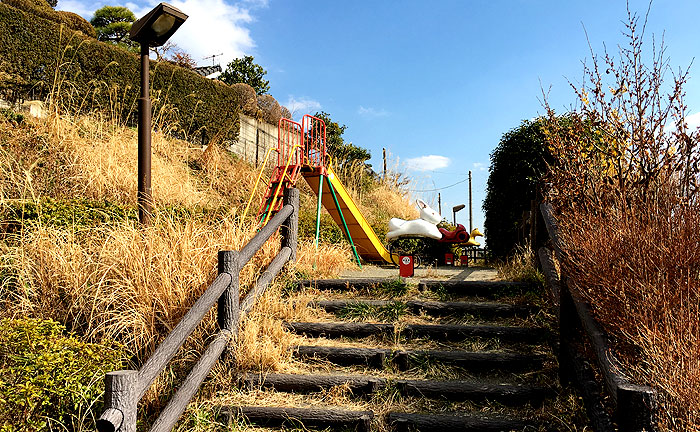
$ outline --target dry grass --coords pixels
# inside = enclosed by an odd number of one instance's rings
[[[498,277],[504,280],[543,283],[543,276],[540,274],[535,266],[535,256],[529,245],[524,246],[518,246],[518,250],[507,261],[497,264]]]
[[[561,271],[569,277],[570,286],[589,300],[596,315],[618,343],[615,349],[637,381],[654,386],[660,393],[659,428],[666,431],[700,430],[700,360],[700,272],[700,215],[700,149],[699,132],[688,129],[683,87],[688,77],[687,69],[674,74],[670,84],[663,81],[670,70],[664,44],[653,46],[651,55],[642,52],[646,21],[641,22],[630,12],[624,33],[628,42],[618,47],[617,55],[593,56],[590,68],[585,66],[583,87],[575,87],[579,103],[578,110],[563,122],[549,109],[549,146],[556,160],[549,195],[559,212],[561,234],[566,255]]]
[[[570,276],[574,287],[590,301],[596,314],[610,332],[618,336],[621,342],[617,349],[630,368],[642,380],[661,390],[664,426],[669,430],[690,430],[700,423],[700,396],[696,390],[700,385],[700,362],[697,357],[700,344],[700,253],[697,247],[700,242],[700,208],[696,206],[679,208],[655,209],[644,208],[625,213],[610,211],[604,216],[568,215],[563,232],[569,255],[564,271]],[[661,226],[659,221],[670,221]]]
[[[185,142],[169,138],[162,132],[153,132],[153,192],[156,208],[174,207],[191,212],[192,217],[169,216],[168,212],[157,212],[152,227],[145,229],[130,221],[92,226],[59,227],[34,223],[0,239],[0,316],[52,317],[89,341],[116,340],[125,345],[130,367],[139,367],[214,278],[217,250],[240,249],[255,233],[252,221],[240,221],[238,216],[250,195],[256,170],[217,146],[210,146],[204,151]],[[46,120],[29,119],[19,126],[0,119],[0,205],[40,201],[46,198],[62,200],[85,198],[113,203],[135,210],[137,141],[136,131],[116,123],[105,122],[99,115],[69,116],[55,112]],[[311,241],[301,239],[297,260],[260,300],[244,322],[235,349],[235,363],[223,362],[215,369],[215,382],[220,383],[237,370],[286,371],[300,366],[291,357],[289,348],[301,339],[283,328],[283,320],[305,320],[317,313],[306,307],[313,293],[302,291],[286,299],[287,282],[296,277],[321,278],[337,276],[344,268],[353,265],[349,246],[322,244],[317,251]],[[147,413],[159,408],[177,380],[203,349],[215,326],[215,314],[211,312],[144,398]],[[351,192],[374,222],[393,216],[412,218],[416,211],[403,193],[387,184],[374,185],[364,193],[360,184]],[[279,249],[279,238],[274,236],[241,272],[242,296]],[[262,197],[263,189],[254,196],[251,214]]]
[[[136,200],[137,131],[117,124],[106,123],[97,115],[51,117],[45,121],[29,120],[19,127],[0,120],[0,137],[4,148],[0,162],[3,170],[2,197],[7,198],[28,198],[42,196],[60,198],[77,196],[134,205]],[[152,181],[153,195],[157,206],[212,207],[226,204],[239,205],[246,202],[252,187],[250,179],[257,175],[254,167],[237,159],[217,146],[210,146],[204,151],[186,142],[170,138],[160,132],[154,132],[152,138]]]
[[[23,231],[14,243],[1,246],[5,271],[14,274],[17,290],[7,290],[3,296],[5,313],[52,318],[64,323],[91,340],[111,339],[123,341],[133,353],[149,351],[168,329],[172,328],[213,278],[217,250],[239,249],[252,234],[249,230],[239,230],[231,220],[178,222],[161,217],[151,228],[143,229],[132,223],[73,231],[49,227],[39,227]],[[242,283],[245,287],[278,250],[274,242],[269,242],[241,274]]]

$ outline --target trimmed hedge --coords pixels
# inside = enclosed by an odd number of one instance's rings
[[[482,207],[485,214],[484,226],[488,247],[493,257],[505,260],[516,251],[518,236],[517,232],[523,211],[530,210],[530,201],[536,198],[537,187],[543,177],[548,171],[548,166],[553,162],[544,134],[542,117],[534,121],[524,120],[521,125],[505,133],[491,155],[491,162],[485,200]]]
[[[138,56],[117,46],[106,44],[73,31],[65,26],[9,5],[8,0],[0,4],[0,91],[7,97],[22,97],[45,98],[51,95],[61,102],[61,107],[73,113],[82,110],[103,110],[131,125],[136,125],[136,103],[139,95],[140,77]],[[236,139],[239,128],[239,112],[246,101],[243,86],[229,86],[221,82],[204,78],[192,71],[163,62],[151,61],[152,96],[155,127],[167,123],[175,135],[193,138],[202,131],[212,140]],[[31,3],[33,0],[10,0],[16,3]]]
[[[85,35],[91,37],[96,37],[96,32],[93,26],[86,20],[80,16],[72,12],[64,11],[56,11],[44,0],[1,0],[6,4],[57,23],[66,25],[73,30],[81,32]]]

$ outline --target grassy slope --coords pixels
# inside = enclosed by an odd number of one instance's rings
[[[46,120],[27,120],[18,123],[0,115],[0,199],[4,235],[0,242],[0,271],[4,276],[0,285],[1,318],[24,316],[55,319],[87,342],[118,341],[125,345],[126,363],[137,368],[213,279],[217,249],[240,249],[254,233],[252,218],[239,220],[257,174],[255,168],[213,145],[205,151],[155,132],[153,136],[153,192],[158,210],[153,227],[143,230],[136,225],[136,131],[92,117],[54,116]],[[237,364],[277,369],[291,340],[280,325],[280,318],[299,313],[298,305],[281,306],[267,298],[246,325]],[[298,264],[287,272],[286,279],[300,273],[312,277],[332,276],[353,263],[346,242],[323,243],[317,254],[309,238],[300,243]],[[383,226],[390,216],[412,217],[411,204],[393,188],[381,183],[350,189],[374,226]],[[278,251],[278,239],[268,243],[242,271],[242,285],[245,290]],[[187,345],[184,355],[172,367],[175,376],[204,346],[203,340],[215,324],[211,314]],[[161,380],[146,397],[145,409],[159,405],[171,378]],[[302,220],[310,219],[315,201],[302,190]],[[250,213],[255,213],[263,192],[256,191]],[[332,230],[326,214],[324,233]],[[280,284],[272,289],[277,293],[285,287]]]

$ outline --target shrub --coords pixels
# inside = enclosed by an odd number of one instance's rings
[[[321,214],[320,227],[320,241],[331,244],[345,242],[344,236],[340,228],[338,227],[329,214],[322,212]],[[301,210],[299,217],[299,237],[301,238],[314,239],[316,230],[316,216],[315,212],[310,212]]]
[[[11,224],[18,223],[38,223],[44,225],[49,225],[65,227],[82,227],[124,221],[128,219],[136,219],[136,209],[104,201],[98,201],[86,199],[78,199],[65,201],[48,198],[44,198],[38,201],[10,202],[3,210],[3,219]]]
[[[272,96],[265,94],[257,96],[257,100],[258,106],[261,111],[262,119],[266,122],[272,124],[278,124],[279,121],[282,115],[282,111],[280,105]]]
[[[136,124],[136,103],[140,89],[138,56],[120,47],[106,44],[70,31],[60,24],[23,11],[5,2],[0,5],[0,74],[10,76],[18,84],[3,83],[3,92],[9,96],[43,98],[52,95],[53,109],[63,109],[71,113],[92,110],[105,111],[113,117],[132,125]],[[190,136],[203,131],[214,140],[235,139],[238,132],[240,107],[246,100],[240,86],[231,87],[219,81],[209,80],[192,71],[164,62],[152,62],[151,71],[152,94],[155,126],[161,128],[168,122],[169,131],[179,136]],[[11,0],[25,3],[30,0]]]
[[[495,258],[505,258],[513,252],[517,242],[517,228],[523,212],[530,209],[530,201],[536,198],[537,187],[541,179],[547,172],[548,164],[551,160],[542,126],[543,119],[532,121],[525,121],[518,127],[504,134],[495,150],[491,154],[491,162],[487,184],[486,197],[483,204],[485,215],[484,229],[489,249]]]
[[[578,101],[577,113],[566,127],[562,127],[548,106],[547,140],[559,168],[551,173],[548,195],[559,213],[560,231],[565,254],[562,266],[571,287],[589,301],[596,316],[613,336],[617,353],[641,382],[651,385],[659,391],[660,413],[658,420],[661,431],[698,430],[700,426],[700,365],[697,360],[700,344],[700,255],[697,247],[700,239],[700,144],[697,133],[689,130],[686,121],[683,85],[689,75],[682,70],[669,83],[664,80],[670,69],[664,44],[654,46],[650,64],[643,53],[645,21],[639,31],[637,17],[630,12],[625,31],[627,44],[619,46],[617,57],[610,54],[592,59],[592,66],[584,68],[584,86],[574,86]]]
[[[4,0],[3,3],[45,19],[52,21],[59,24],[63,24],[73,30],[78,31],[89,37],[96,37],[96,33],[94,27],[86,20],[80,16],[72,12],[64,11],[55,11],[45,0]]]
[[[3,431],[77,429],[86,429],[94,425],[94,415],[98,412],[95,403],[102,391],[102,377],[108,371],[121,369],[122,350],[115,346],[84,343],[71,334],[64,334],[64,327],[55,321],[27,318],[14,320],[10,319],[0,320],[0,427]]]

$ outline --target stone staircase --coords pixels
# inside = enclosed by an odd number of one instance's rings
[[[278,403],[274,406],[248,406],[220,407],[227,421],[269,428],[283,428],[373,431],[492,431],[555,430],[550,413],[555,410],[559,393],[556,362],[552,350],[556,336],[547,328],[550,318],[536,286],[522,283],[469,281],[457,282],[424,281],[413,287],[404,286],[400,281],[320,280],[301,283],[301,288],[316,290],[317,298],[308,307],[321,309],[326,319],[315,322],[285,322],[286,329],[304,337],[304,342],[294,347],[294,354],[304,366],[294,373],[245,373],[238,378],[238,391],[263,392]]]

